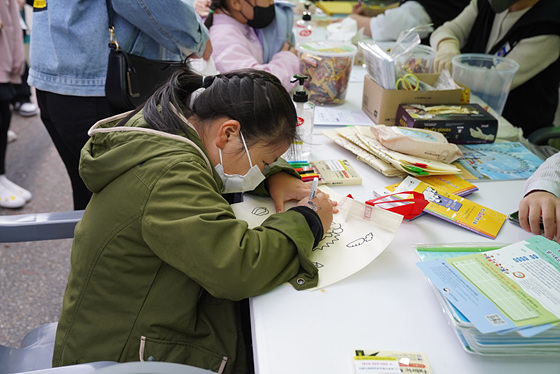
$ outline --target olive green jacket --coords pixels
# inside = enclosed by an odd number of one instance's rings
[[[239,300],[265,293],[288,280],[299,290],[317,285],[317,270],[308,258],[314,244],[314,236],[304,216],[293,210],[271,216],[260,227],[249,229],[246,222],[236,219],[231,207],[221,195],[222,182],[210,163],[196,131],[189,129],[188,137],[168,134],[148,129],[141,114],[137,114],[124,126],[114,127],[121,115],[99,122],[90,131],[91,138],[81,152],[80,174],[94,195],[76,228],[71,257],[71,268],[56,337],[53,366],[69,365],[86,362],[155,360],[187,364],[225,373],[246,373],[245,348],[240,327]],[[269,175],[289,167],[284,160],[264,172]],[[266,193],[261,185],[258,192]]]

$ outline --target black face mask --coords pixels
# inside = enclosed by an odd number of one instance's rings
[[[517,2],[519,0],[488,0],[492,8],[496,13],[500,13],[504,11]]]
[[[275,8],[274,4],[267,7],[255,6],[249,3],[247,3],[253,7],[253,19],[249,20],[241,11],[242,16],[248,20],[247,24],[251,27],[257,29],[264,28],[271,24],[275,17]]]

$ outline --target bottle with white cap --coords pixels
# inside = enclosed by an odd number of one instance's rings
[[[313,30],[311,23],[311,13],[309,10],[310,3],[304,3],[305,11],[303,11],[301,20],[297,20],[294,32],[296,44],[300,44],[305,43],[314,39]]]
[[[296,75],[291,80],[292,83],[299,82],[299,86],[293,95],[293,99],[297,115],[297,134],[296,138],[288,150],[283,156],[287,160],[291,161],[298,160],[304,160],[308,158],[311,153],[312,139],[313,134],[314,118],[315,105],[308,100],[308,94],[304,87],[304,82],[308,77],[304,75]]]

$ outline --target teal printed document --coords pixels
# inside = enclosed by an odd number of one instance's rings
[[[503,333],[515,330],[526,335],[532,335],[560,322],[560,245],[541,236],[535,236],[527,240],[509,245],[499,249],[418,263],[419,267],[446,299],[482,333],[494,332]]]

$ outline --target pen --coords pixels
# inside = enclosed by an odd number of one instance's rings
[[[315,177],[312,182],[311,190],[310,193],[309,197],[309,201],[313,200],[315,198],[317,191],[318,183],[318,179],[319,178]]]

